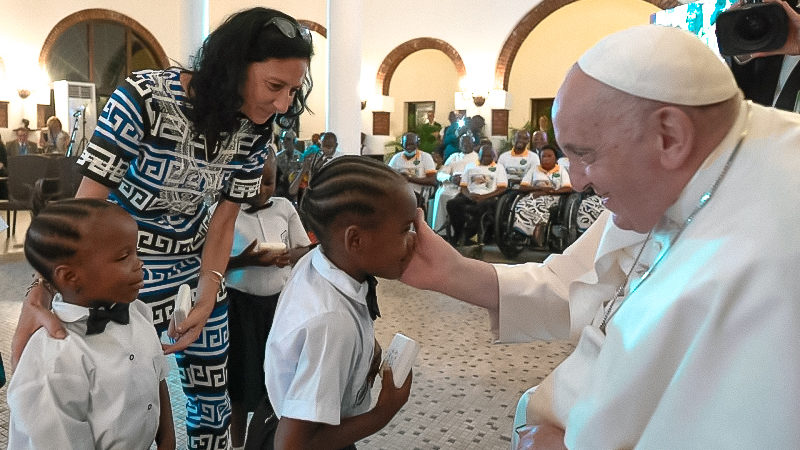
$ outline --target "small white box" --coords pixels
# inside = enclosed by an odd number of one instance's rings
[[[186,319],[192,307],[192,294],[190,286],[187,284],[182,284],[179,288],[175,302],[175,308],[173,314],[173,319],[175,327],[176,327]]]
[[[420,348],[419,343],[412,339],[400,333],[396,333],[389,347],[386,351],[383,364],[387,364],[391,367],[393,375],[393,381],[396,388],[401,387],[405,381],[413,365]]]
[[[267,250],[271,252],[282,252],[286,250],[286,244],[279,242],[260,242],[257,247],[257,251],[262,251]]]

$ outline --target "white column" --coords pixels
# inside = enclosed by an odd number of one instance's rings
[[[194,62],[194,58],[197,54],[205,38],[209,33],[209,7],[208,0],[183,0],[181,17],[182,17],[184,33],[180,41],[180,49],[179,62],[188,68],[191,68]]]
[[[363,11],[363,0],[329,0],[327,9],[328,23],[327,31],[328,53],[328,89],[326,101],[326,130],[337,134],[340,150],[347,154],[360,154],[361,115],[359,91],[359,81],[361,73],[361,50]]]

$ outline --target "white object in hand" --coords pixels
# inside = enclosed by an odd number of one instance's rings
[[[267,250],[271,252],[281,252],[286,250],[286,245],[282,242],[260,242],[257,247],[257,251],[262,251]]]
[[[405,381],[412,367],[420,347],[416,341],[400,333],[396,333],[388,349],[386,350],[383,364],[388,364],[392,370],[394,386],[399,389]]]
[[[192,307],[192,294],[190,286],[187,284],[182,284],[179,288],[178,292],[176,296],[174,313],[173,314],[173,319],[175,327],[179,326],[187,317]]]

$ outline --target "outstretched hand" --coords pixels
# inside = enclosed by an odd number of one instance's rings
[[[278,251],[263,249],[257,250],[258,241],[254,240],[238,255],[232,257],[229,264],[229,268],[252,266],[263,266],[261,267],[271,266],[284,267],[290,264],[290,258],[288,250]]]
[[[414,221],[414,226],[416,233],[416,243],[412,259],[399,280],[409,285],[421,289],[433,290],[453,274],[448,272],[449,262],[455,261],[462,256],[440,236],[431,229],[425,221],[423,210],[418,208]]]

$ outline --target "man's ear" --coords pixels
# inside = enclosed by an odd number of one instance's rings
[[[674,170],[683,166],[691,156],[695,141],[695,126],[689,115],[679,108],[674,106],[665,106],[654,112],[657,125],[660,159],[662,167],[667,170]]]

